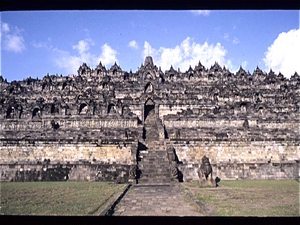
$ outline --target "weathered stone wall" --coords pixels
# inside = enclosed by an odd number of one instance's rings
[[[259,163],[261,162],[253,163],[230,163],[232,162],[224,163],[212,163],[213,179],[218,177],[222,180],[252,179],[299,179],[300,170],[299,161],[298,159],[296,162],[292,162],[272,163],[271,162],[265,163]],[[199,164],[195,164],[191,165],[181,164],[179,168],[183,175],[183,180],[186,181],[197,180],[198,176],[197,172],[200,166]]]
[[[177,121],[171,120],[165,120],[164,122],[165,126],[169,128],[170,127],[180,129],[184,127],[187,128],[203,128],[207,127],[212,128],[221,128],[219,127],[225,128],[229,127],[234,128],[243,128],[243,123],[244,125],[245,120],[232,120],[226,119],[214,121],[215,120],[199,120],[191,118],[190,120],[185,119]],[[290,129],[298,133],[296,128],[299,128],[299,124],[287,121],[288,122],[274,122],[255,120],[248,120],[249,128],[257,128],[278,129]],[[168,112],[166,113],[170,114],[172,113]]]
[[[24,142],[15,143],[5,143],[0,147],[1,155],[1,181],[64,181],[68,180],[73,181],[103,181],[128,182],[129,170],[132,160],[132,146],[125,143],[111,144],[104,145],[83,143],[64,144],[57,142],[48,143],[42,142]]]
[[[75,164],[71,163],[65,164],[53,164],[48,161],[44,161],[44,162],[36,164],[0,164],[1,174],[1,181],[64,181],[111,181],[119,183],[124,183],[128,182],[129,176],[129,165],[114,164],[86,163],[79,163]]]
[[[96,120],[76,118],[68,119],[56,118],[56,122],[59,126],[59,128],[64,129],[85,128],[94,129],[109,128],[113,129],[114,128],[137,128],[137,120],[122,119],[100,120]],[[54,119],[48,119],[32,121],[23,121],[13,120],[3,121],[0,125],[0,131],[30,131],[30,130],[34,131],[46,129],[51,130],[52,128],[51,122]]]
[[[159,116],[162,120],[165,115],[173,114],[176,115],[178,113],[183,112],[181,111],[186,110],[190,107],[187,105],[160,105],[159,108]]]
[[[300,147],[298,143],[285,141],[281,142],[273,142],[269,141],[263,142],[197,142],[190,141],[189,144],[180,141],[172,143],[178,157],[178,158],[182,163],[180,166],[185,180],[198,179],[197,170],[200,166],[201,158],[205,155],[209,158],[214,170],[214,176],[225,180],[230,179],[286,179],[299,178],[299,159]]]
[[[14,144],[4,143],[0,146],[1,156],[1,164],[7,163],[11,164],[18,163],[35,163],[42,162],[46,160],[50,159],[51,163],[59,163],[63,164],[68,163],[76,163],[82,161],[93,163],[121,164],[130,165],[131,161],[131,145],[127,145],[123,143],[119,143],[118,145],[101,145],[85,143],[69,144],[65,144],[57,142],[45,143],[34,142],[34,143],[19,142]]]
[[[273,142],[269,141],[261,142],[248,141],[240,142],[202,142],[190,141],[189,143],[177,141],[179,142],[172,142],[179,160],[185,163],[194,164],[200,163],[201,158],[205,155],[210,159],[211,163],[234,162],[241,163],[264,162],[275,162],[277,163],[286,161],[290,161],[294,162],[299,159],[300,149],[299,144],[292,142],[285,141],[279,142]]]

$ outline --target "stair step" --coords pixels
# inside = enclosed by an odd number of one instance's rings
[[[144,155],[156,155],[154,156],[159,155],[167,155],[167,152],[166,151],[156,150],[157,149],[153,150],[149,149],[151,150],[140,151],[139,154]]]
[[[142,162],[144,163],[139,163],[138,166],[139,164],[139,168],[152,168],[156,169],[161,168],[167,168],[171,167],[169,165],[169,163],[162,163],[158,165],[154,163]]]
[[[145,164],[143,165],[139,165],[139,169],[143,171],[165,171],[170,170],[170,166],[168,165],[155,166],[147,164],[145,166]]]
[[[161,161],[155,160],[157,161],[152,161],[142,160],[144,161],[140,161],[138,164],[141,166],[149,166],[157,168],[161,166],[166,167],[164,166],[168,166],[170,165],[169,161],[165,160],[166,161]]]
[[[158,151],[154,153],[153,152],[143,153],[139,153],[140,156],[149,157],[155,157],[159,158],[162,157],[166,157],[169,155],[164,151]]]
[[[140,169],[143,175],[144,174],[169,174],[170,169],[169,168],[155,169],[148,169],[142,168]]]
[[[170,169],[168,168],[163,168],[158,170],[154,169],[155,170],[151,169],[153,170],[150,169],[142,168],[140,169],[142,174],[169,174],[170,172],[169,173]]]
[[[156,173],[160,172],[167,171],[171,168],[169,167],[162,167],[158,168],[148,167],[139,167],[139,169],[143,172],[158,172]]]
[[[152,159],[157,160],[166,159],[167,160],[168,159],[167,155],[139,155],[140,158],[147,159]]]
[[[146,180],[150,181],[151,179],[152,181],[159,180],[171,180],[170,176],[158,177],[151,177],[147,176],[149,177],[142,177],[138,180]]]
[[[169,167],[170,163],[169,165],[169,162],[165,161],[164,163],[162,160],[162,162],[158,164],[158,162],[152,161],[139,161],[138,165],[140,166],[138,167],[146,168],[144,167],[154,168],[158,168]]]
[[[143,168],[145,169],[141,169],[142,174],[155,174],[159,175],[164,174],[168,174],[170,173],[170,169],[169,168],[165,168],[157,170],[158,169],[147,169]]]
[[[152,166],[155,165],[162,163],[163,164],[169,164],[169,160],[167,158],[163,158],[158,160],[159,159],[152,160],[154,159],[144,158],[138,158],[138,160],[140,165],[145,164],[143,165],[147,164],[151,164]]]
[[[167,151],[162,152],[160,149],[160,148],[154,149],[143,150],[138,153],[143,154],[145,154],[149,155],[147,154],[154,155],[158,155],[156,154],[163,155],[167,155]],[[158,149],[159,149],[160,150],[156,150]]]
[[[145,159],[158,159],[156,160],[163,159],[168,159],[167,154],[155,154],[157,155],[151,154],[139,154],[139,157]]]
[[[143,171],[165,171],[170,169],[170,167],[166,165],[167,166],[155,167],[152,165],[141,165],[140,167],[139,165],[139,169]]]
[[[140,155],[138,156],[142,159],[148,159],[146,160],[152,159],[160,161],[161,160],[168,160],[168,158],[165,154],[165,156],[154,156],[144,155]]]
[[[140,166],[144,167],[146,166],[158,168],[161,167],[169,167],[169,165],[170,165],[168,161],[160,161],[159,163],[155,161],[156,162],[150,161],[141,161],[137,164]]]

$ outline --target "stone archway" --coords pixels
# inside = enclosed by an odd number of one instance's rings
[[[33,112],[32,113],[32,119],[35,118],[40,118],[41,116],[41,112],[40,108],[36,108],[38,107],[34,108]]]
[[[145,87],[145,92],[148,93],[152,93],[153,91],[153,86],[149,81]]]
[[[149,98],[145,103],[144,108],[144,122],[148,121],[149,119],[153,117],[154,119],[155,113],[155,105],[152,99]]]
[[[80,116],[82,114],[87,114],[87,111],[88,107],[86,103],[82,103],[79,108],[79,112]]]
[[[116,113],[116,108],[114,104],[109,104],[108,107],[107,114],[112,114]]]
[[[50,112],[51,110],[51,114],[59,114],[59,107],[57,105],[53,104],[51,106]]]

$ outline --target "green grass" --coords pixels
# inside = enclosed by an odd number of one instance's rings
[[[126,186],[107,182],[12,182],[8,183],[0,183],[1,187],[1,204],[0,215],[98,215],[114,200]],[[231,181],[221,181],[218,188],[201,188],[197,181],[182,184],[191,191],[198,200],[202,202],[218,216],[257,216],[261,217],[268,216],[299,216],[299,182],[292,180],[235,180]]]
[[[190,190],[198,200],[204,203],[208,208],[212,209],[215,214],[219,216],[257,216],[261,217],[268,216],[299,216],[299,182],[295,180],[234,180],[230,181],[221,181],[218,188],[200,188],[197,181],[189,183],[184,183],[184,186]]]
[[[117,184],[106,182],[23,182],[12,182],[8,183],[0,183],[1,187],[1,215],[99,215],[121,192],[125,187],[127,185],[121,184]]]

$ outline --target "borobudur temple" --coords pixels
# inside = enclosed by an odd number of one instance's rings
[[[94,70],[85,64],[80,66],[77,76],[73,75],[66,76],[48,75],[41,79],[28,78],[22,81],[7,82],[0,76],[0,121],[1,181],[112,181],[120,183],[129,182],[142,184],[167,183],[198,179],[197,171],[203,156],[208,156],[213,169],[213,176],[223,179],[292,179],[299,178],[299,133],[300,77],[296,72],[289,80],[281,74],[275,74],[271,69],[268,74],[257,68],[252,74],[241,69],[235,74],[215,63],[209,70],[200,63],[193,68],[191,67],[185,72],[171,68],[163,73],[154,63],[149,55],[135,73],[123,71],[116,63],[108,70],[100,63]]]

